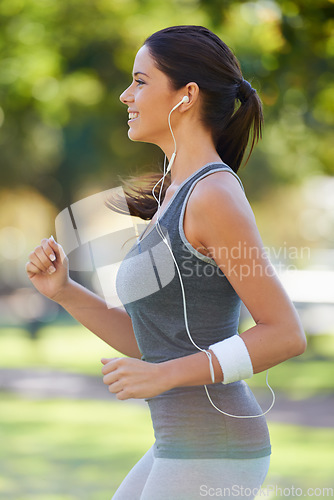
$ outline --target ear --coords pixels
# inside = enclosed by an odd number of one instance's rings
[[[188,103],[184,103],[180,110],[181,111],[186,111],[193,107],[195,103],[199,100],[199,96],[200,92],[198,84],[194,82],[189,82],[183,89],[183,93],[182,95],[188,96],[189,100],[189,102]]]

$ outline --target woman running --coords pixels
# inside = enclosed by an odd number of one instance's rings
[[[60,245],[51,238],[43,240],[30,256],[26,267],[28,275],[37,290],[61,305],[81,323],[126,357],[103,360],[104,382],[119,399],[142,398],[148,402],[155,434],[155,444],[128,474],[114,496],[113,500],[195,500],[205,497],[254,498],[268,471],[271,450],[268,430],[264,414],[244,379],[304,352],[307,342],[296,310],[282,287],[264,250],[254,217],[237,173],[249,142],[251,151],[261,135],[262,107],[258,94],[243,77],[237,59],[222,40],[206,28],[198,26],[175,26],[159,31],[148,38],[138,52],[134,62],[132,83],[119,97],[129,112],[129,139],[158,145],[170,161],[163,175],[145,176],[125,195],[130,214],[152,221],[126,255],[118,271],[116,283],[118,295],[125,308],[108,308],[103,300],[68,277],[68,261]],[[256,325],[239,335],[238,328],[241,300],[251,313]]]

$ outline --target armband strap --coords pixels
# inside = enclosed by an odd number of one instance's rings
[[[236,334],[224,340],[210,346],[209,349],[214,353],[218,360],[224,376],[223,384],[227,384],[248,378],[251,378],[253,374],[253,367],[246,345],[240,336]]]

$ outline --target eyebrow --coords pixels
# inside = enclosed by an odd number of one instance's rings
[[[136,72],[132,75],[135,77],[139,75],[140,74],[145,76],[149,78],[150,78],[149,75],[146,74],[146,73],[139,71]]]

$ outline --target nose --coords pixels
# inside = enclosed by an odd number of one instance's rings
[[[129,102],[133,101],[133,96],[131,92],[130,91],[130,87],[132,86],[129,86],[120,96],[119,98],[120,100],[123,104],[127,104]]]

